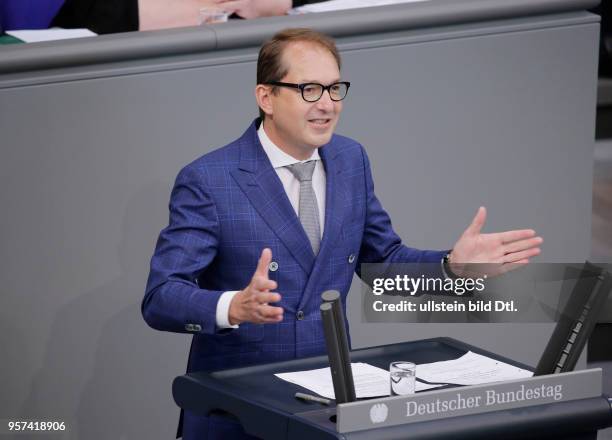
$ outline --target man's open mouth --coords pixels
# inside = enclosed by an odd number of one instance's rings
[[[332,119],[310,119],[309,122],[315,125],[320,126],[324,126],[328,124],[331,120]]]

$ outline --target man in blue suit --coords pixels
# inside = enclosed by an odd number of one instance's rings
[[[532,229],[491,234],[481,234],[487,212],[482,207],[451,251],[422,251],[404,246],[392,228],[390,220],[375,195],[370,166],[364,148],[354,140],[333,134],[350,84],[340,77],[340,56],[332,39],[308,29],[289,29],[277,34],[262,46],[258,59],[256,97],[261,117],[254,121],[239,139],[194,161],[179,172],[171,197],[169,225],[161,232],[152,261],[142,312],[149,326],[161,330],[194,334],[187,371],[216,370],[317,355],[326,352],[319,310],[321,291],[337,289],[345,302],[354,272],[360,273],[360,264],[379,262],[430,262],[439,264],[441,277],[445,260],[451,270],[466,262],[525,263],[539,252],[540,239]],[[183,439],[231,439],[245,437],[239,425],[230,419],[213,414],[206,417],[186,412],[183,419]]]

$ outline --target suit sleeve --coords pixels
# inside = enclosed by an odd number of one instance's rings
[[[142,305],[142,313],[146,322],[155,329],[174,332],[194,331],[209,334],[216,333],[216,313],[217,303],[223,291],[208,290],[199,288],[197,278],[211,263],[216,256],[219,239],[219,224],[215,205],[202,180],[202,175],[194,170],[185,167],[178,175],[171,195],[169,224],[160,234],[150,266],[150,272]]]
[[[369,160],[363,147],[361,148],[364,165],[366,202],[364,232],[360,252],[359,263],[356,268],[357,274],[361,277],[361,263],[429,263],[422,266],[423,270],[433,275],[442,275],[440,262],[448,251],[421,250],[405,246],[393,229],[390,218],[375,195],[372,175]]]

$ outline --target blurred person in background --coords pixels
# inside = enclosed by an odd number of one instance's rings
[[[308,3],[313,3],[319,1],[305,0],[66,0],[50,25],[65,28],[87,28],[99,34],[170,28],[189,26],[195,26],[199,24],[199,9],[205,7],[217,7],[234,14],[234,17],[248,19],[260,17],[285,15],[289,9]]]
[[[0,0],[0,31],[31,29],[46,29],[51,27],[70,28],[86,28],[98,34],[102,34],[192,26],[199,25],[199,9],[206,7],[217,7],[233,14],[232,18],[252,19],[260,17],[285,15],[289,9],[309,3],[315,3],[322,0]]]

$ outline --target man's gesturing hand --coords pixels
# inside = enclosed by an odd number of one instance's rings
[[[497,233],[490,233],[486,234],[481,232],[486,220],[486,211],[485,207],[480,207],[472,222],[467,228],[454,246],[450,256],[450,262],[451,270],[459,276],[466,275],[467,269],[466,265],[473,263],[491,263],[495,264],[492,275],[505,272],[528,263],[530,258],[540,254],[540,246],[543,241],[541,237],[537,236],[534,230],[529,229],[508,231]]]
[[[261,323],[273,323],[282,321],[283,317],[283,308],[271,306],[267,304],[281,301],[281,295],[270,291],[277,288],[277,283],[268,278],[268,267],[272,258],[272,251],[266,247],[262,252],[255,272],[248,286],[234,296],[230,304],[229,311],[229,321],[231,325],[239,324],[244,322]]]

